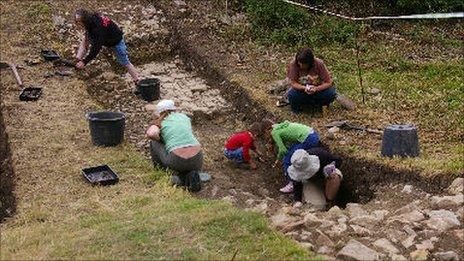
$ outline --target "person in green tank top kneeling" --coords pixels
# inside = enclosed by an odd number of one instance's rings
[[[162,100],[156,105],[155,114],[155,118],[146,132],[147,137],[151,140],[150,145],[150,151],[153,163],[163,167],[171,169],[177,172],[183,184],[187,186],[190,184],[185,184],[186,180],[191,179],[192,173],[197,176],[203,165],[203,154],[201,145],[193,133],[192,128],[191,121],[189,117],[183,113],[177,111],[177,108],[172,100]],[[192,188],[194,191],[199,189]]]

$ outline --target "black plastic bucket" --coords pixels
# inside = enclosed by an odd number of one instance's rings
[[[104,111],[102,112],[93,112],[86,114],[89,124],[90,131],[93,144],[100,146],[115,146],[119,144],[123,141],[124,136],[125,118],[125,114],[118,112],[114,112]]]
[[[387,157],[399,156],[402,157],[418,157],[420,154],[419,142],[418,137],[417,130],[414,126],[410,125],[390,125],[385,128],[382,141],[381,154],[382,156]]]
[[[157,78],[146,78],[148,79],[143,79],[138,82],[137,87],[138,92],[143,100],[148,101],[152,101],[160,99],[160,80]]]

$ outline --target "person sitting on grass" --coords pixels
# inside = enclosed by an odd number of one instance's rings
[[[287,96],[292,112],[297,114],[301,112],[304,106],[315,108],[320,108],[328,105],[336,99],[337,95],[336,89],[334,88],[331,76],[324,63],[321,59],[315,58],[311,49],[309,48],[304,48],[297,53],[294,60],[288,65],[287,74],[288,83],[291,88],[287,91]]]
[[[268,119],[263,121],[263,128],[267,141],[269,150],[273,152],[276,145],[277,147],[277,159],[273,166],[283,165],[283,170],[287,179],[287,185],[279,190],[283,193],[293,193],[293,183],[288,178],[286,174],[288,168],[291,164],[291,157],[296,150],[300,149],[307,150],[319,146],[320,142],[318,133],[311,127],[303,124],[286,121],[276,124],[271,120]]]
[[[261,127],[260,123],[255,123],[250,126],[249,130],[240,132],[234,134],[226,141],[225,146],[224,153],[225,157],[234,162],[238,165],[242,164],[246,164],[253,170],[257,168],[256,163],[252,159],[250,155],[250,150],[254,151],[258,156],[258,160],[262,161],[262,154],[257,148],[255,144],[255,139],[260,135]]]
[[[78,69],[82,69],[91,61],[95,58],[104,46],[112,48],[116,56],[118,61],[122,66],[126,67],[135,85],[139,80],[138,72],[129,60],[127,49],[123,36],[123,33],[119,27],[109,18],[101,14],[82,9],[78,9],[75,14],[75,21],[78,27],[79,28],[85,30],[85,35],[80,43],[76,58],[79,62],[74,66]],[[86,56],[88,49],[90,43],[91,47],[87,56]]]
[[[292,181],[294,190],[293,193],[294,207],[302,207],[303,187],[303,183],[310,179],[318,182],[324,180],[324,187],[325,185],[324,193],[327,203],[327,209],[331,208],[338,192],[343,176],[339,169],[341,165],[342,161],[339,157],[333,155],[324,149],[319,147],[318,147],[307,150],[297,149],[291,157],[291,164],[286,171],[288,179]]]
[[[176,112],[177,108],[172,100],[162,100],[156,105],[155,114],[156,118],[146,132],[147,137],[151,140],[150,145],[150,150],[152,161],[156,164],[162,167],[171,169],[179,173],[180,180],[186,180],[186,175],[197,175],[201,169],[203,164],[203,157],[202,146],[194,135],[192,130],[191,121],[189,117],[183,113]]]

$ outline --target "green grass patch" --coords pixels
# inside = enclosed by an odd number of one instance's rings
[[[186,192],[170,186],[168,176],[165,172],[155,171],[151,163],[128,145],[112,148],[98,149],[86,156],[91,159],[98,159],[93,163],[106,162],[122,175],[120,183],[109,187],[92,187],[80,181],[73,186],[81,186],[77,197],[68,197],[68,204],[72,205],[68,212],[53,208],[45,209],[36,207],[28,210],[15,222],[2,225],[1,252],[1,259],[27,259],[32,257],[42,259],[199,259],[229,260],[237,252],[237,259],[308,259],[311,255],[296,244],[297,243],[270,229],[265,218],[261,215],[240,210],[225,202],[196,199]],[[37,197],[34,204],[40,205],[44,198]],[[153,182],[148,185],[147,180]]]

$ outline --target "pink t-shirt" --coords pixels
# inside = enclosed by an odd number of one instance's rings
[[[318,86],[323,83],[331,81],[331,76],[324,63],[321,59],[315,58],[314,63],[314,67],[309,70],[301,70],[296,61],[297,60],[293,60],[288,66],[287,71],[287,78],[301,83],[302,80],[306,80],[306,83]],[[301,78],[304,77],[304,79]]]

